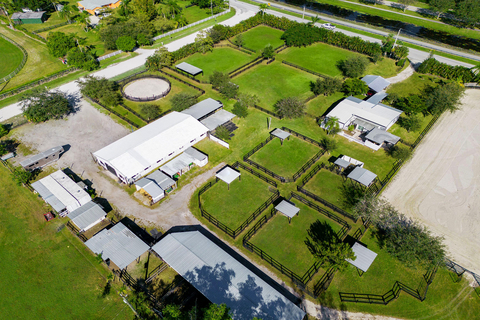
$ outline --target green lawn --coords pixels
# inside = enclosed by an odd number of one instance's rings
[[[310,268],[315,261],[313,256],[308,249],[304,242],[307,236],[307,231],[312,223],[318,220],[327,223],[336,234],[341,228],[337,223],[315,210],[294,199],[290,200],[300,209],[298,216],[293,217],[290,224],[288,217],[278,212],[266,225],[252,237],[250,241],[278,261],[297,274],[301,276]]]
[[[391,290],[396,280],[416,290],[426,270],[422,268],[409,268],[388,254],[385,249],[381,248],[371,230],[361,239],[369,248],[378,254],[375,260],[367,272],[360,278],[354,266],[349,266],[346,271],[337,273],[327,292],[320,297],[319,301],[322,305],[339,308],[350,311],[380,314],[408,319],[471,319],[476,318],[480,305],[480,299],[468,285],[466,280],[454,284],[451,277],[452,273],[444,269],[439,269],[435,278],[428,291],[426,300],[422,302],[410,296],[404,292],[400,293],[400,297],[385,306],[346,302],[342,303],[339,298],[339,292],[354,293],[384,294]]]
[[[48,210],[43,201],[27,189],[14,184],[9,171],[0,165],[0,219],[2,226],[0,233],[0,282],[3,288],[0,294],[0,312],[12,319],[132,319],[134,315],[112,287],[111,293],[105,297],[101,297],[106,281],[106,275],[110,273],[103,265],[99,265],[94,256],[79,239],[72,235],[66,227],[58,233],[57,228],[67,221],[58,218],[47,223],[42,215]]]
[[[202,9],[197,6],[193,6],[188,8],[184,8],[182,11],[186,18],[188,23],[190,24],[208,17],[211,16],[211,11],[206,9]]]
[[[259,105],[265,109],[274,110],[273,106],[280,99],[288,97],[297,97],[301,99],[306,99],[311,95],[310,88],[310,82],[315,81],[317,77],[308,73],[301,71],[285,65],[277,60],[269,65],[262,64],[249,70],[234,78],[233,82],[239,85],[240,92],[258,95],[260,101]]]
[[[307,105],[306,112],[317,117],[320,116],[325,115],[328,109],[334,104],[345,97],[344,93],[338,92],[328,96],[320,95],[313,99],[308,102]]]
[[[257,51],[257,53],[265,48],[269,44],[276,48],[284,44],[284,41],[279,38],[283,35],[283,31],[265,26],[259,26],[242,33],[245,48],[246,47]]]
[[[350,209],[344,205],[343,197],[342,192],[342,187],[344,183],[344,178],[325,169],[322,169],[303,187],[308,191],[313,193],[342,209],[346,210]]]
[[[209,76],[215,71],[219,71],[223,73],[228,73],[245,64],[254,59],[252,56],[235,49],[229,48],[216,48],[212,51],[205,54],[199,53],[194,54],[183,60],[175,64],[182,62],[186,62],[203,70],[203,77],[201,74],[195,77],[204,81],[209,82]]]
[[[415,141],[423,130],[433,118],[433,116],[431,115],[424,116],[420,114],[421,115],[418,115],[422,121],[421,128],[417,131],[415,132],[411,131],[409,132],[398,124],[398,122],[392,126],[389,130],[391,133],[398,136],[404,141],[411,144]],[[403,115],[402,114],[401,118],[405,116]]]
[[[222,181],[218,182],[201,196],[201,198],[204,209],[230,228],[235,229],[241,225],[256,209],[270,197],[273,193],[269,191],[269,184],[245,171],[239,168],[241,175],[241,180],[235,180],[230,185],[230,190],[228,190],[228,185]]]
[[[342,76],[342,73],[337,66],[339,62],[348,58],[359,54],[348,50],[322,43],[316,43],[307,47],[291,47],[283,51],[278,55],[278,59],[287,61],[317,72],[333,77]],[[395,61],[391,59],[386,58],[376,64],[370,62],[364,75],[369,74],[379,75],[385,77],[390,77],[396,75],[399,71],[399,67],[395,66]]]
[[[0,78],[5,77],[16,69],[21,63],[23,59],[23,52],[16,46],[3,38],[0,38],[0,50],[2,53],[2,58],[0,62]]]
[[[428,88],[430,86],[436,86],[437,82],[444,81],[440,78],[435,76],[431,76],[418,73],[414,73],[414,74],[405,80],[401,82],[390,85],[387,90],[388,94],[394,93],[402,97],[406,97],[414,94],[421,95],[424,89]]]
[[[26,36],[22,33],[12,31],[4,26],[0,26],[0,32],[16,42],[28,52],[28,58],[26,64],[22,69],[12,80],[5,84],[6,83],[0,85],[0,92],[9,90],[22,85],[26,83],[52,74],[67,68],[69,67],[63,64],[62,64],[60,60],[53,57],[48,53],[48,50],[45,44],[39,41],[34,40]],[[3,49],[2,51],[2,59],[3,57]]]
[[[289,136],[289,140],[285,140],[282,146],[280,138],[275,138],[249,158],[272,171],[284,177],[291,177],[296,172],[321,149],[311,144],[293,136]]]

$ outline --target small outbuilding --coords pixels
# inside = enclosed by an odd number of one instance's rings
[[[202,152],[192,147],[188,147],[184,152],[184,153],[189,155],[193,160],[195,165],[201,167],[205,166],[208,162],[208,156]]]
[[[115,266],[119,269],[122,270],[126,268],[148,250],[150,247],[131,231],[123,224],[120,222],[111,228],[103,230],[84,243],[90,250],[96,254],[101,254],[102,258],[111,268],[116,269]],[[115,265],[113,267],[111,263]]]
[[[101,206],[91,201],[90,201],[79,208],[71,212],[67,215],[71,220],[78,228],[80,233],[87,230],[104,220],[106,217],[106,213]]]
[[[105,8],[109,8],[113,9],[119,7],[122,1],[120,0],[84,0],[78,2],[78,6],[81,11],[85,10],[86,11],[92,15],[98,14],[102,10]]]
[[[380,76],[374,75],[366,75],[360,80],[364,81],[371,90],[378,93],[384,90],[390,85],[389,81]]]
[[[286,200],[282,200],[276,207],[275,205],[275,209],[283,214],[289,218],[289,223],[290,223],[292,218],[298,214],[300,210],[299,208],[295,206],[295,204],[291,202]]]
[[[240,181],[241,174],[240,172],[227,165],[216,173],[216,178],[221,180],[227,183],[228,184],[228,188],[229,190],[229,186],[237,177]]]
[[[46,202],[52,206],[54,210],[62,216],[62,215],[70,213],[91,201],[91,197],[85,190],[80,187],[61,170],[59,170],[42,179],[31,184],[32,187]]]
[[[141,193],[151,198],[151,205],[159,201],[176,188],[176,182],[158,169],[149,175],[135,182],[136,189]]]
[[[206,118],[214,114],[218,110],[223,108],[223,104],[219,101],[211,98],[208,98],[182,111],[182,113],[186,114],[191,116],[199,121],[201,121]]]
[[[368,147],[375,148],[379,148],[385,143],[389,144],[394,145],[401,139],[397,136],[392,134],[387,131],[376,128],[375,128],[369,132],[365,137],[366,141],[366,145],[368,141],[369,142],[374,145]]]
[[[289,139],[289,138],[291,134],[283,130],[277,128],[271,132],[271,136],[272,135],[280,139],[281,143],[282,146],[285,139]]]
[[[183,62],[175,66],[179,70],[192,76],[197,76],[195,75],[202,74],[203,76],[203,70],[197,67],[185,62]]]
[[[30,12],[17,12],[13,13],[11,18],[15,24],[38,24],[42,23],[46,20],[46,16],[45,15],[46,11],[32,11]]]
[[[64,148],[62,146],[58,146],[50,149],[38,154],[31,157],[19,163],[26,170],[32,171],[36,169],[41,168],[59,159],[60,155],[64,152]]]
[[[352,247],[352,251],[354,252],[355,258],[354,260],[348,259],[345,260],[354,266],[358,269],[362,271],[362,274],[367,271],[375,259],[377,255],[377,253],[376,253],[357,242],[355,242],[355,243]]]
[[[216,128],[225,124],[232,120],[235,116],[234,114],[227,111],[223,109],[221,109],[200,121],[204,125],[211,131],[215,130]]]
[[[377,176],[377,175],[370,171],[360,167],[356,167],[353,171],[348,174],[347,178],[349,178],[367,187],[368,187],[373,183]]]

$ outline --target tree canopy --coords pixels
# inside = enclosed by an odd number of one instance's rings
[[[114,81],[110,81],[104,78],[96,78],[92,76],[87,76],[81,81],[77,81],[80,88],[81,93],[108,106],[115,106],[121,101],[122,97],[118,90],[118,85]]]
[[[359,95],[366,94],[368,91],[368,86],[365,82],[360,79],[356,78],[352,79],[346,79],[343,84],[342,89],[345,93],[345,94],[354,96],[355,95]]]
[[[116,47],[120,50],[128,52],[133,50],[136,44],[136,41],[130,36],[120,36],[116,41]]]
[[[463,97],[465,88],[454,82],[450,82],[448,83],[442,84],[432,88],[426,92],[425,105],[429,112],[433,114],[440,114],[446,111],[454,112],[459,109],[460,99]]]
[[[300,99],[296,97],[287,97],[276,102],[274,106],[275,110],[277,114],[283,117],[289,118],[291,119],[300,117],[304,115],[305,113],[306,106],[305,102]]]
[[[29,121],[36,122],[43,122],[52,119],[59,119],[68,114],[72,111],[72,107],[65,94],[59,91],[53,91],[49,92],[44,89],[38,89],[38,88],[29,93],[27,93],[22,96],[21,107],[24,115]]]
[[[172,106],[172,110],[180,112],[188,108],[197,103],[197,97],[194,95],[189,93],[183,92],[176,94],[170,99]]]
[[[76,45],[73,34],[67,34],[60,32],[50,32],[47,37],[47,47],[50,54],[55,57],[61,57],[65,56],[70,49],[75,47]]]
[[[319,78],[314,82],[312,81],[310,85],[311,89],[311,90],[316,96],[321,95],[328,96],[337,92],[341,90],[342,86],[342,80],[341,80],[337,78],[328,77],[323,78],[325,79]]]
[[[141,112],[142,112],[149,121],[153,120],[159,117],[161,113],[161,109],[158,105],[152,104],[141,104],[140,107]]]
[[[346,77],[355,78],[362,76],[366,69],[369,63],[368,59],[366,57],[359,55],[355,55],[341,61],[338,65],[339,68],[343,73]]]

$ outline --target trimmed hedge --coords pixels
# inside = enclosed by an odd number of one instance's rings
[[[420,73],[436,75],[445,78],[445,79],[456,80],[460,79],[463,83],[471,82],[475,82],[478,78],[476,74],[470,69],[462,66],[451,66],[447,64],[437,61],[435,58],[431,57],[422,62],[417,71]]]

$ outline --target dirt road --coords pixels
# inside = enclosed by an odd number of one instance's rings
[[[444,114],[416,150],[413,157],[401,170],[394,180],[382,195],[401,212],[424,223],[436,234],[445,236],[445,243],[452,260],[476,273],[480,273],[480,125],[478,121],[480,117],[480,90],[468,90],[462,101],[463,105],[460,110],[452,114]]]

